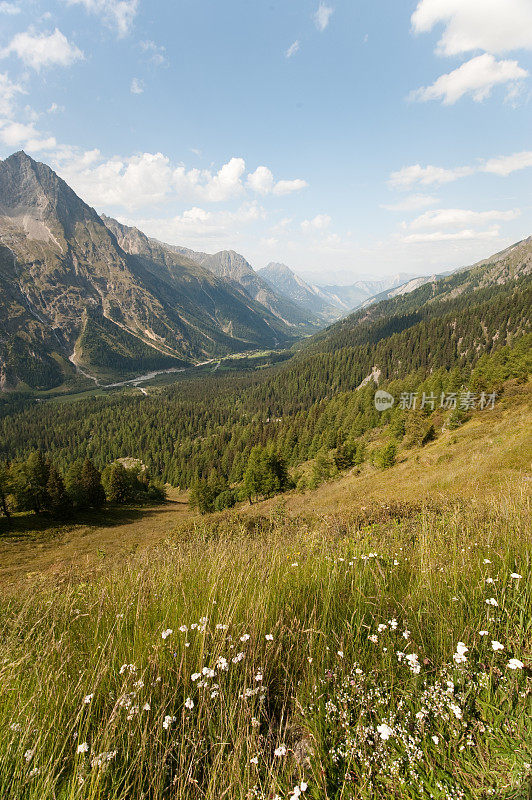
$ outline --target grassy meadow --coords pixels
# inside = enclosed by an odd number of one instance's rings
[[[530,508],[522,495],[482,504],[459,502],[431,507],[407,503],[374,504],[352,515],[290,517],[279,504],[266,516],[233,515],[213,521],[185,522],[163,545],[113,567],[104,566],[89,579],[44,583],[30,594],[6,597],[1,610],[0,701],[0,797],[29,800],[127,800],[141,798],[324,798],[528,798],[530,789],[532,730],[530,687],[532,581]]]
[[[193,516],[179,492],[158,509],[112,511],[79,524],[38,528],[29,516],[16,516],[0,538],[0,799],[5,800],[265,800],[359,800],[470,799],[527,800],[532,796],[532,531],[528,473],[530,412],[523,386],[492,411],[476,415],[456,431],[447,431],[423,448],[400,449],[396,466],[381,472],[368,464],[319,487],[203,518]]]

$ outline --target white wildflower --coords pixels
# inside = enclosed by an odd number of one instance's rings
[[[163,640],[164,640],[173,634],[173,630],[168,628],[169,629],[164,630],[161,635]]]
[[[489,635],[489,632],[486,630],[483,630],[479,631],[479,633],[480,636],[485,636]]]
[[[87,742],[78,745],[77,750],[77,754],[86,753],[89,751],[89,746]]]
[[[185,704],[184,704],[187,709],[192,710],[194,706],[194,701],[189,697],[188,697],[185,702]]]
[[[83,704],[87,704],[86,705],[90,703],[94,696],[93,694],[88,694],[90,695],[86,695],[83,699]]]
[[[496,599],[492,597],[485,600],[486,604],[496,607],[498,607],[498,603]]]
[[[503,646],[500,642],[493,640],[491,641],[493,651],[499,651],[504,649],[504,644]]]
[[[453,656],[453,660],[454,660],[456,664],[460,664],[465,663],[467,659],[465,655],[469,650],[463,642],[458,642],[456,648],[456,652]]]
[[[389,738],[394,735],[394,730],[390,726],[385,723],[383,723],[377,726],[377,731],[381,739],[385,741]]]
[[[226,658],[220,656],[216,661],[216,665],[217,669],[224,671],[228,671],[229,664]]]
[[[512,572],[510,576],[513,579],[521,579],[522,577],[523,576],[518,573]]]
[[[244,634],[244,635],[240,637],[240,641],[242,642],[246,642],[250,639],[250,635],[248,634]]]
[[[175,716],[166,715],[163,722],[163,729],[164,727],[167,731],[173,723],[177,721]]]
[[[35,749],[29,749],[24,753],[24,757],[27,762],[31,761],[35,753]]]
[[[508,668],[513,670],[522,669],[524,665],[523,662],[516,658],[511,658],[513,659],[510,659],[507,665]]]
[[[458,705],[454,704],[450,704],[449,708],[453,713],[457,719],[462,719],[463,714],[462,710]]]
[[[283,744],[275,749],[274,752],[274,756],[278,757],[282,757],[286,755],[287,751],[287,747]]]
[[[273,641],[274,638],[272,634],[266,634],[265,637],[266,641]]]

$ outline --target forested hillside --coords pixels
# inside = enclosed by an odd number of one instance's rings
[[[138,456],[168,482],[185,487],[214,472],[231,483],[240,482],[254,445],[270,446],[292,467],[346,445],[352,453],[371,429],[387,420],[394,430],[417,429],[409,433],[422,438],[431,426],[428,407],[409,415],[396,406],[383,417],[373,405],[374,383],[358,388],[375,370],[382,386],[391,388],[397,396],[402,390],[431,393],[439,399],[442,392],[498,391],[504,380],[513,377],[524,380],[530,372],[532,288],[527,274],[471,289],[471,276],[465,272],[432,289],[429,301],[415,309],[412,295],[388,301],[361,319],[359,313],[317,337],[288,362],[263,374],[213,376],[150,392],[148,397],[124,395],[57,406],[50,403],[30,406],[18,414],[6,414],[0,424],[3,458],[19,457],[37,448],[49,452],[64,465],[72,458],[91,457],[99,467],[116,457]],[[467,291],[457,292],[457,287],[467,285]]]

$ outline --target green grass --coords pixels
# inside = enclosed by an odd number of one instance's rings
[[[303,795],[313,799],[527,798],[531,761],[530,681],[532,584],[530,511],[524,498],[509,494],[490,504],[458,503],[429,508],[399,502],[372,506],[357,515],[288,517],[280,504],[267,517],[231,515],[207,522],[186,522],[162,546],[84,579],[79,571],[4,600],[0,614],[0,797],[12,800],[200,800],[294,797],[294,787],[308,785]],[[396,651],[418,655],[421,671],[415,675]],[[457,642],[467,645],[466,664],[452,662]],[[394,733],[384,741],[376,730],[385,721]],[[524,662],[524,669],[509,670],[511,657]],[[493,652],[491,640],[503,643],[504,650]],[[216,673],[191,680],[205,668]],[[450,708],[451,704],[461,709],[461,721]],[[444,689],[452,676],[453,695]],[[499,606],[485,604],[493,596]]]

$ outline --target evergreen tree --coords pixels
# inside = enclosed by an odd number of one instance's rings
[[[119,462],[114,462],[109,468],[107,476],[107,480],[105,490],[107,497],[110,502],[121,504],[128,502],[131,493],[130,488],[131,486],[129,477],[126,468]]]
[[[51,464],[48,469],[47,494],[47,502],[48,508],[53,515],[59,518],[67,517],[72,510],[72,503],[61,475],[55,466]]]
[[[13,489],[17,502],[17,506],[22,510],[30,510],[39,515],[48,505],[47,486],[50,466],[41,453],[37,451],[30,454],[25,462],[16,465],[12,471],[13,481]]]
[[[397,446],[394,442],[390,442],[376,454],[375,463],[380,469],[387,469],[393,466],[396,462]]]
[[[100,473],[89,459],[85,459],[82,466],[80,476],[82,489],[85,503],[89,507],[97,509],[101,508],[105,503],[106,498],[104,489],[102,483]]]
[[[8,497],[12,491],[12,480],[8,466],[4,462],[0,462],[0,507],[4,515],[8,519],[11,517],[8,505]]]
[[[87,508],[88,504],[85,490],[84,489],[82,477],[83,466],[83,462],[78,459],[70,465],[67,471],[65,479],[65,486],[74,508],[81,510]]]

